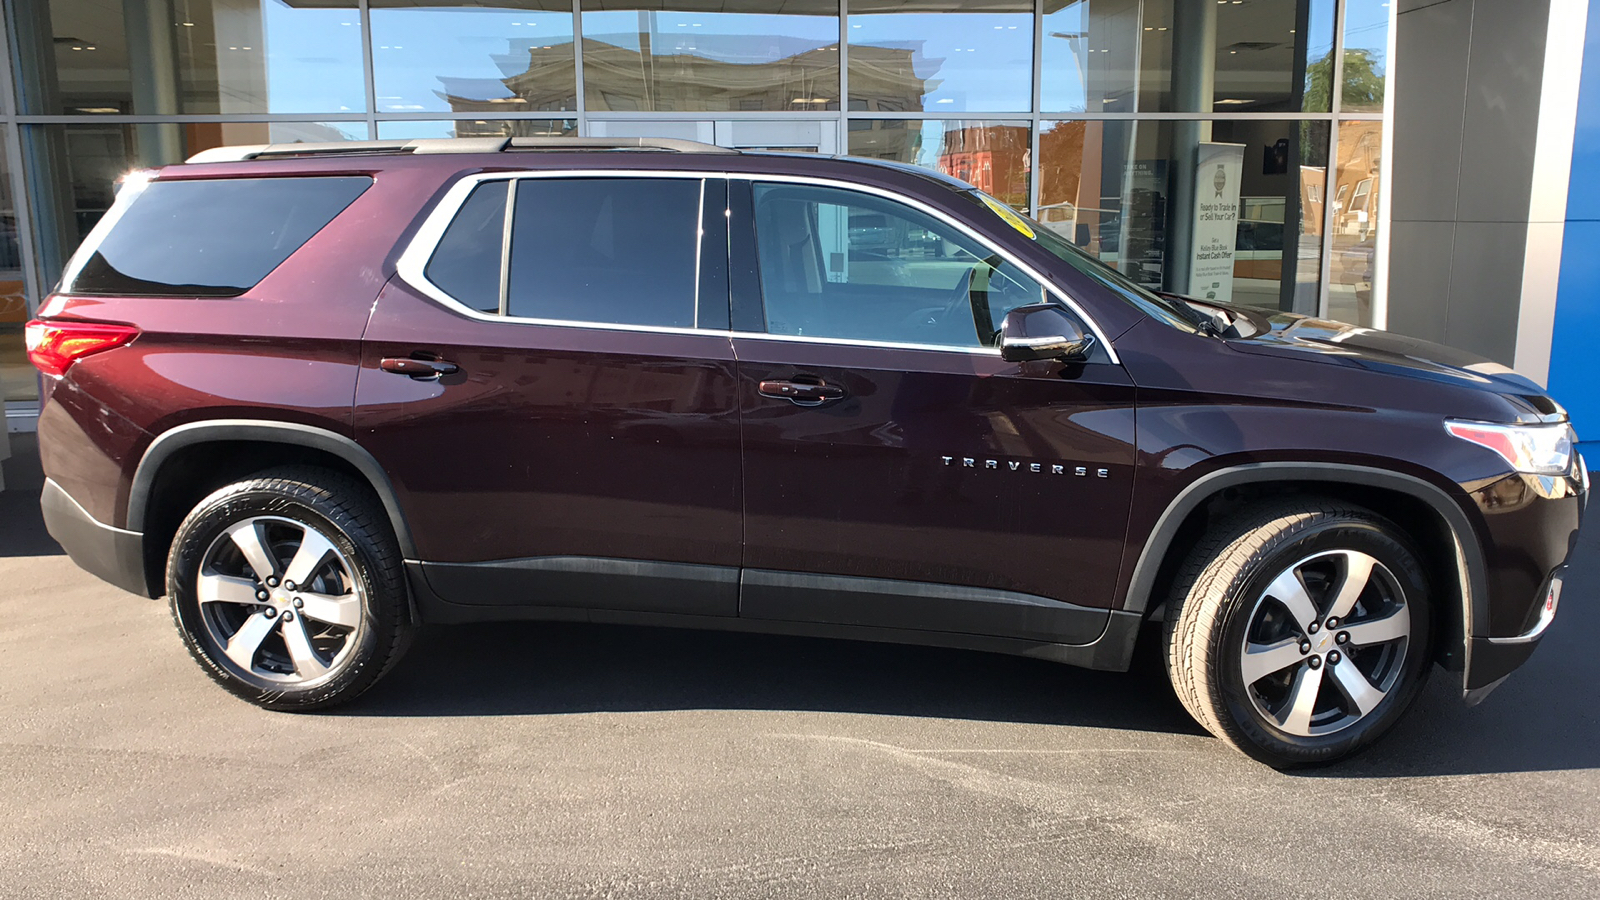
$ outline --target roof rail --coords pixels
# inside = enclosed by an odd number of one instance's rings
[[[218,147],[203,151],[188,158],[187,163],[206,163],[247,160],[268,157],[330,154],[385,153],[437,154],[446,153],[489,153],[503,151],[509,138],[491,138],[388,140],[283,143]]]
[[[497,153],[508,149],[517,150],[581,151],[586,150],[640,150],[732,154],[739,151],[711,144],[668,138],[491,137],[481,138],[452,138],[289,143],[228,146],[204,150],[188,158],[187,163],[213,163],[275,157],[319,155],[345,155],[366,153],[453,154]]]
[[[738,154],[738,150],[712,144],[682,139],[638,137],[592,138],[570,137],[512,137],[510,141],[510,150],[624,150],[635,149],[661,151],[726,154]]]

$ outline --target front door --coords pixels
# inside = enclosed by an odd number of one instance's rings
[[[356,437],[390,473],[413,533],[427,582],[443,600],[461,605],[505,604],[731,616],[735,614],[741,513],[735,373],[728,331],[724,181],[687,173],[680,177],[478,177],[453,188],[376,303],[366,338],[357,391]]]
[[[1087,364],[1005,363],[995,348],[995,333],[1007,310],[1047,298],[1039,282],[949,221],[885,196],[849,188],[759,182],[733,182],[733,256],[755,255],[758,273],[735,268],[735,346],[744,429],[745,546],[741,614],[745,617],[980,634],[1064,643],[1092,642],[1105,629],[1123,549],[1133,475],[1133,386],[1123,370],[1103,355]]]

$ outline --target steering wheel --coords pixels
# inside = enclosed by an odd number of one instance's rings
[[[974,269],[968,268],[951,291],[949,300],[942,306],[933,306],[917,309],[903,318],[899,326],[905,331],[940,329],[956,315],[965,315],[970,322],[972,315],[972,285]]]

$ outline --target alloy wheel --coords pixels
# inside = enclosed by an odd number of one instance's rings
[[[1246,691],[1259,714],[1279,730],[1297,737],[1319,737],[1346,729],[1370,714],[1395,688],[1402,675],[1412,632],[1411,613],[1397,577],[1375,557],[1355,550],[1333,550],[1307,557],[1277,574],[1257,600],[1249,616],[1238,662]]]
[[[250,678],[286,687],[297,687],[317,681],[337,670],[357,645],[364,622],[364,594],[350,561],[323,532],[300,521],[274,516],[255,516],[233,524],[215,539],[204,555],[196,587],[203,624],[228,663]]]

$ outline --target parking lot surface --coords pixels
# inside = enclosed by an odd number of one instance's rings
[[[1128,674],[1093,673],[1025,659],[937,649],[638,628],[524,624],[426,630],[396,671],[360,701],[330,713],[291,715],[254,709],[211,683],[185,654],[164,603],[129,596],[76,569],[44,532],[36,504],[40,480],[30,435],[16,435],[0,518],[0,897],[1063,897],[1600,897],[1600,529],[1587,529],[1557,622],[1533,660],[1478,709],[1463,708],[1451,678],[1438,670],[1411,716],[1375,750],[1339,768],[1285,775],[1251,762],[1200,731],[1176,703],[1151,646]]]

